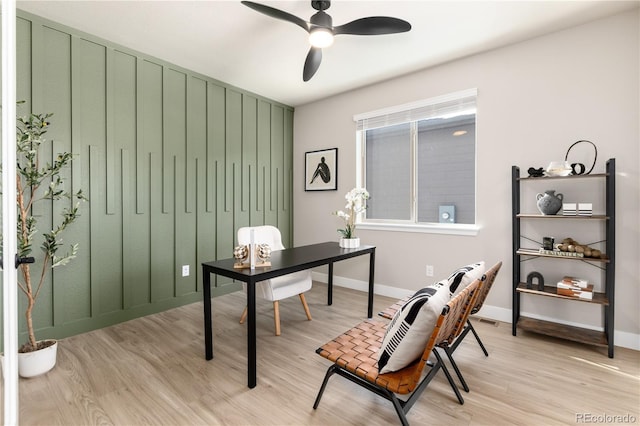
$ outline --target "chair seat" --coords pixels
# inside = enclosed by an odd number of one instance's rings
[[[333,362],[346,370],[391,392],[401,394],[407,394],[413,391],[418,384],[419,375],[415,375],[415,369],[419,368],[419,359],[409,366],[395,372],[380,374],[377,363],[378,353],[385,335],[387,323],[373,320],[365,320],[356,326],[316,350],[319,355]]]
[[[279,277],[273,278],[268,281],[258,282],[256,288],[258,296],[271,301],[277,301],[303,293],[311,289],[312,285],[312,279],[309,271],[302,271]]]

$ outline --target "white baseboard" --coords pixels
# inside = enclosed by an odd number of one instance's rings
[[[512,310],[485,304],[478,314],[481,317],[497,321],[505,322],[511,324],[512,320]],[[640,351],[640,334],[636,334],[615,330],[614,335],[615,345],[634,350]],[[374,284],[374,294],[392,298],[401,299],[414,293],[415,291],[377,284]],[[368,282],[338,276],[334,276],[333,282],[335,286],[366,292],[368,291]],[[599,328],[583,324],[557,321],[559,320],[528,313],[522,313],[528,317],[542,320],[558,322],[573,326],[590,329],[598,330]],[[328,274],[324,273],[312,272],[312,278],[316,281],[326,283],[328,282]]]

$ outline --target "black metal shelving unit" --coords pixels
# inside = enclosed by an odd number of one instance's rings
[[[601,174],[578,175],[563,177],[521,177],[519,167],[512,165],[512,228],[513,268],[512,333],[515,337],[518,329],[530,331],[593,345],[608,347],[608,357],[614,358],[615,266],[615,159],[609,159],[606,163],[606,172]],[[596,179],[605,180],[605,214],[589,216],[569,216],[521,214],[520,186],[522,182],[538,180],[550,180],[552,179],[573,180]],[[542,254],[534,250],[521,248],[521,220],[548,220],[605,221],[605,249],[606,257],[596,259],[592,258],[562,257]],[[559,262],[580,260],[596,264],[605,270],[604,279],[604,292],[594,293],[593,298],[589,300],[570,297],[557,294],[557,287],[547,286],[542,290],[528,288],[521,276],[521,264],[523,257],[527,259],[534,257],[549,258]],[[591,303],[601,305],[604,312],[603,332],[520,316],[520,294],[551,297],[576,302]]]

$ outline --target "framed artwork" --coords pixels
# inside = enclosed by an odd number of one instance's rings
[[[316,191],[337,190],[337,148],[312,151],[305,153],[305,191]]]

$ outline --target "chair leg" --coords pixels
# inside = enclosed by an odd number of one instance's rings
[[[488,356],[489,355],[478,334],[477,333],[469,320],[467,320],[467,325],[470,329],[474,335],[478,343],[486,356]]]
[[[462,385],[464,390],[469,393],[469,388],[466,382],[463,377],[463,376],[454,359],[453,360],[452,352],[448,349],[450,348],[443,348],[443,349],[446,353],[451,364]]]
[[[248,312],[248,309],[246,305],[243,311],[239,322],[242,324],[245,322]]]
[[[464,404],[464,400],[458,389],[457,385],[455,383],[444,362],[444,361],[436,349],[434,347],[433,352],[444,373],[460,404],[462,405]]]
[[[275,334],[276,336],[280,336],[281,332],[280,325],[280,319],[279,304],[278,300],[273,302],[274,308],[274,316],[275,330]]]
[[[312,320],[312,319],[309,308],[304,295],[302,292],[299,296],[306,314],[308,320]]]
[[[391,392],[389,392],[389,398],[393,404],[396,411],[400,419],[402,425],[405,426],[409,426],[408,420],[407,420],[405,411],[404,410],[396,395]]]
[[[327,384],[330,377],[334,374],[338,367],[334,364],[329,367],[325,375],[325,377],[322,384],[320,389],[313,406],[314,409],[317,409],[318,406]]]

